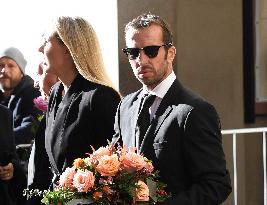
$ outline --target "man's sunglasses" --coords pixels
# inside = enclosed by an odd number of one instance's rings
[[[172,45],[170,42],[169,44],[165,44],[158,46],[154,45],[150,46],[147,46],[143,48],[126,48],[122,49],[122,50],[130,60],[132,60],[136,59],[139,55],[141,50],[143,50],[146,55],[150,58],[155,58],[158,54],[159,48],[162,47],[166,47],[168,48],[172,46]]]

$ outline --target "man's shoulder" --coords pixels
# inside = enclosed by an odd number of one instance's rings
[[[210,109],[215,109],[211,102],[210,102],[204,97],[200,94],[196,92],[191,89],[180,84],[179,81],[175,81],[178,82],[177,84],[173,86],[172,91],[168,94],[172,96],[169,98],[176,98],[175,102],[176,101],[179,104],[183,104],[188,105],[195,109],[205,109],[203,110]]]
[[[214,105],[206,99],[200,95],[198,94],[194,94],[196,95],[191,95],[192,97],[189,103],[188,104],[193,107],[193,109],[196,113],[208,115],[213,115],[213,114],[217,115],[217,111]]]
[[[169,93],[172,95],[178,96],[177,97],[178,101],[180,101],[183,103],[193,104],[197,104],[208,103],[206,99],[199,93],[198,93],[190,88],[183,85],[177,80],[174,84],[170,89],[172,89],[173,90]]]
[[[34,86],[34,81],[30,76],[26,75],[25,75],[22,80],[20,84],[15,88],[15,95],[28,95],[32,96],[33,94],[33,96],[40,95],[40,93],[38,89]]]
[[[0,104],[0,110],[1,114],[6,115],[6,114],[10,112],[10,110],[5,106]],[[5,114],[3,114],[3,113],[4,113]]]
[[[107,100],[116,99],[120,100],[120,97],[119,92],[110,86],[94,82],[90,81],[79,75],[77,79],[76,78],[74,83],[70,86],[73,86],[72,92],[79,93],[84,96],[90,97],[93,96],[96,98],[107,99]]]
[[[128,94],[122,98],[122,103],[132,102],[138,99],[139,94],[142,92],[142,89],[139,90],[132,93]]]

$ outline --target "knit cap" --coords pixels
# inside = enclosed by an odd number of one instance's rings
[[[1,51],[0,52],[0,58],[5,57],[6,57],[10,58],[15,61],[18,65],[23,74],[25,74],[25,69],[27,62],[24,57],[21,51],[18,49],[14,47],[10,47],[5,49]]]

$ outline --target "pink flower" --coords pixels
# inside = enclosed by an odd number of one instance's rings
[[[101,175],[102,176],[115,176],[119,170],[120,164],[119,159],[118,161],[118,156],[116,154],[112,154],[114,155],[108,156],[106,155],[101,157],[98,162],[99,162],[97,166],[96,165],[96,169]]]
[[[149,201],[149,189],[147,185],[142,181],[139,180],[137,184],[139,186],[136,190],[136,201]]]
[[[139,171],[140,170],[146,166],[146,161],[145,163],[144,157],[139,154],[135,153],[135,148],[132,148],[128,153],[124,154],[123,155],[120,159],[122,164],[122,168],[129,172]]]
[[[78,170],[76,174],[74,175],[73,182],[73,186],[80,192],[88,192],[92,189],[94,185],[95,179],[93,172],[92,172],[88,170]]]
[[[62,174],[60,177],[59,181],[59,185],[62,187],[66,187],[72,189],[73,185],[72,183],[73,181],[74,176],[76,173],[75,168],[70,168],[68,167]]]
[[[32,101],[34,102],[34,106],[38,109],[44,112],[46,112],[48,108],[48,102],[45,100],[44,100],[42,96],[40,96],[36,98]]]

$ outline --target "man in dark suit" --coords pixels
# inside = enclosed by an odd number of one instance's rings
[[[175,57],[176,49],[173,45],[172,34],[167,24],[159,17],[149,13],[141,15],[134,19],[125,26],[125,38],[127,48],[122,49],[128,58],[136,78],[144,85],[142,89],[125,97],[121,102],[117,111],[115,123],[115,129],[116,133],[113,138],[113,144],[121,140],[128,148],[132,147],[136,147],[138,151],[152,161],[155,168],[160,171],[161,180],[167,184],[167,190],[172,193],[172,197],[163,204],[180,205],[217,205],[222,203],[227,198],[231,191],[231,186],[229,174],[226,168],[226,163],[222,143],[219,118],[214,107],[199,96],[180,84],[173,71],[172,63]],[[144,132],[143,111],[143,96],[147,94],[151,94],[156,96],[154,101],[149,110],[150,123]]]

